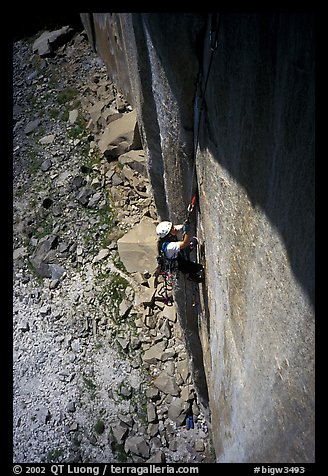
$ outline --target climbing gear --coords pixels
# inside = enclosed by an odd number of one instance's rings
[[[193,197],[189,204],[187,208],[187,213],[186,218],[184,222],[184,226],[183,230],[185,234],[186,233],[189,231],[190,217],[191,214],[194,208],[197,196],[197,192]],[[188,231],[185,229],[186,227],[188,230]]]
[[[171,259],[167,258],[166,253],[167,246],[170,242],[169,241],[163,243],[161,247],[160,254],[157,258],[157,260],[159,267],[159,275],[163,276],[165,283],[172,285],[176,284],[178,272],[178,263],[177,259]]]
[[[186,421],[186,429],[189,430],[190,428],[189,416],[188,418],[187,416]]]
[[[190,215],[194,208],[196,199],[197,198],[197,194],[195,194],[192,199],[190,203],[187,208],[187,219],[188,219]]]
[[[149,302],[143,302],[144,308],[148,307],[153,309],[156,304],[156,302],[161,302],[168,306],[172,306],[173,304],[173,296],[169,295],[169,291],[173,290],[172,289],[168,283],[164,281],[164,282],[160,288],[157,292],[158,296],[157,297],[155,292]]]
[[[156,278],[162,277],[163,279],[162,287],[157,292],[159,298],[153,298],[151,302],[144,304],[150,306],[154,304],[156,300],[160,301],[169,306],[173,304],[172,291],[177,284],[180,267],[179,260],[182,256],[184,261],[190,261],[190,252],[194,250],[198,242],[197,238],[193,237],[188,247],[180,251],[177,258],[168,258],[166,255],[166,251],[169,244],[173,241],[178,241],[176,236],[168,241],[160,242],[160,248],[157,260],[158,265],[155,274]],[[172,222],[166,221],[162,221],[156,228],[157,235],[162,239],[166,237],[171,230],[172,226]],[[182,228],[184,234],[189,232],[190,226],[190,215],[194,208],[196,199],[196,193],[187,208],[187,217]],[[203,281],[203,276],[199,275],[200,271],[195,272],[191,269],[190,271],[181,271],[185,274],[189,274],[188,279],[198,283]]]
[[[189,421],[190,429],[193,429],[194,427],[193,417],[191,414],[189,417]]]
[[[166,221],[162,221],[164,222],[159,223],[156,228],[156,233],[159,238],[163,238],[168,235],[172,227],[172,222]]]
[[[183,233],[185,234],[189,232],[190,228],[189,224],[186,220],[183,226]]]
[[[187,415],[186,422],[186,428],[187,430],[195,428],[194,427],[193,417],[194,416],[190,415],[188,417]]]
[[[187,209],[187,220],[189,220],[191,212],[194,208],[197,196],[197,184],[196,187],[196,193],[194,187],[194,183],[196,176],[196,158],[199,140],[201,120],[205,104],[205,100],[209,77],[212,66],[214,54],[218,47],[218,39],[219,31],[220,15],[216,13],[212,13],[211,19],[210,34],[209,42],[211,51],[207,70],[205,78],[204,88],[202,88],[200,79],[201,75],[201,71],[199,74],[198,84],[195,97],[194,110],[194,145],[192,171],[192,175],[190,183],[190,202]],[[197,301],[198,289],[196,289],[196,285],[194,285],[193,298],[193,306],[197,306]],[[201,276],[197,277],[199,283],[204,281],[204,274],[202,271]],[[190,257],[187,253],[187,259]]]
[[[161,297],[156,299],[162,302],[166,305],[168,306],[172,306],[173,304],[173,297],[171,293],[169,296],[169,292],[172,291],[173,286],[169,283],[167,281],[165,277],[164,278],[164,282],[162,285],[162,286],[158,291],[158,295]]]
[[[175,285],[177,285],[178,274],[179,270],[178,265],[178,261],[176,258],[168,259],[165,252],[170,241],[164,241],[161,246],[160,253],[157,257],[158,266],[155,274],[157,279],[160,275],[163,279],[162,287],[159,289],[158,294],[160,298],[166,305],[171,306],[173,303],[173,298],[171,293]]]
[[[218,46],[218,37],[219,25],[220,17],[218,13],[213,13],[212,16],[210,34],[210,47],[212,51],[216,50]]]
[[[190,252],[194,250],[196,247],[198,243],[198,241],[197,236],[196,238],[195,236],[190,239],[190,243],[189,246]]]
[[[209,77],[212,65],[214,54],[218,47],[218,43],[219,27],[221,16],[217,13],[212,13],[210,31],[209,40],[211,53],[208,65],[207,73],[205,79],[204,89],[205,90],[201,91],[200,81],[198,81],[198,90],[196,94],[195,101],[194,127],[194,131],[197,133],[194,136],[194,147],[193,166],[193,170],[190,188],[190,194],[191,198],[194,193],[193,186],[196,173],[196,157],[199,140],[201,118],[203,111],[205,103],[205,98],[208,82]]]
[[[211,18],[210,39],[210,44],[211,54],[207,71],[203,93],[201,90],[200,81],[198,81],[198,89],[195,100],[194,129],[194,140],[193,169],[190,189],[190,202],[187,208],[187,217],[184,224],[184,234],[189,228],[190,215],[194,208],[197,196],[197,188],[195,193],[193,188],[196,172],[196,156],[199,139],[201,118],[205,102],[205,98],[209,76],[212,65],[214,53],[218,46],[219,21],[220,17],[218,13],[213,13]],[[157,257],[158,267],[155,275],[164,277],[164,284],[161,292],[162,296],[163,302],[170,302],[168,296],[168,290],[177,282],[178,264],[176,259],[169,260],[165,254],[165,250],[161,249],[160,256]],[[156,228],[156,233],[159,238],[165,238],[171,230],[173,222],[165,221],[158,224]],[[198,282],[202,282],[204,278],[204,273],[202,271],[197,273],[197,278]],[[193,250],[195,246],[191,246],[189,251],[185,250],[184,256],[190,261],[189,253]],[[197,291],[194,291],[194,307],[197,301],[195,297]]]

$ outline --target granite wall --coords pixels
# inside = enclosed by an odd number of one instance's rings
[[[188,281],[181,280],[176,295],[180,318],[194,371],[194,378],[199,400],[210,422],[218,462],[314,462],[314,454],[314,17],[309,14],[276,14],[108,13],[81,13],[81,18],[94,48],[107,65],[109,75],[136,111],[155,202],[161,218],[179,222],[185,218],[187,205],[197,189],[199,200],[192,218],[192,228],[200,238],[199,259],[206,266],[206,283],[197,288]]]

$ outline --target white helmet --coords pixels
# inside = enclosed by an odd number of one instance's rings
[[[156,234],[157,234],[159,238],[163,238],[168,235],[172,227],[172,222],[166,221],[162,221],[164,222],[159,223],[156,228]]]

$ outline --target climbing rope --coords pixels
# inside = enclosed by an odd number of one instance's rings
[[[192,203],[197,194],[194,190],[193,186],[196,173],[196,155],[198,146],[200,129],[201,117],[203,110],[205,102],[205,97],[208,83],[209,75],[211,70],[214,54],[218,46],[218,39],[220,16],[218,13],[213,13],[211,19],[210,38],[209,38],[211,53],[205,81],[204,91],[201,93],[200,81],[198,81],[198,90],[196,94],[195,105],[195,112],[199,113],[194,115],[196,119],[198,115],[197,123],[193,126],[196,131],[194,143],[193,170],[191,182],[190,203],[188,207],[188,213],[190,206],[193,210],[194,203]],[[202,99],[199,107],[200,95]]]
[[[191,212],[193,211],[197,197],[197,187],[195,192],[193,189],[193,185],[196,173],[196,155],[198,146],[200,129],[201,117],[203,110],[205,101],[205,97],[214,54],[218,46],[219,18],[219,14],[212,14],[210,33],[210,45],[211,53],[205,81],[204,90],[202,94],[198,94],[201,89],[199,80],[198,83],[198,91],[196,95],[195,106],[196,110],[198,113],[198,123],[193,125],[196,132],[194,141],[193,166],[191,185],[191,191],[189,203],[187,209],[187,217],[185,222],[189,221]],[[152,300],[148,303],[143,304],[150,307],[154,305],[156,301],[160,301],[169,306],[173,304],[173,300],[169,293],[177,283],[177,277],[175,273],[169,273],[165,271],[158,274],[164,278],[164,282],[161,287],[157,292],[158,296],[156,299],[154,295]],[[196,299],[196,289],[194,292],[194,299],[193,306],[199,304]],[[200,97],[202,97],[202,100],[199,107]],[[196,119],[197,114],[193,115]]]
[[[211,54],[209,60],[203,93],[201,92],[200,79],[198,82],[195,101],[194,120],[194,129],[195,133],[194,138],[193,170],[192,174],[190,196],[190,201],[187,210],[187,217],[186,221],[189,221],[190,215],[194,208],[197,196],[197,185],[194,191],[194,182],[196,174],[196,157],[199,140],[201,117],[204,108],[206,92],[210,73],[213,61],[214,54],[218,46],[218,42],[219,24],[220,18],[219,14],[212,14],[210,32],[210,38],[209,38]],[[198,292],[198,286],[193,282],[193,301],[192,306],[197,309],[198,319],[201,314],[201,307]],[[186,281],[185,283],[185,293],[186,291]]]
[[[176,281],[176,277],[171,277],[173,276],[166,277],[164,274],[164,283],[162,283],[162,287],[158,290],[158,295],[162,298],[161,301],[165,304],[169,306],[173,306],[173,298],[171,293],[173,289],[173,285],[174,285]]]

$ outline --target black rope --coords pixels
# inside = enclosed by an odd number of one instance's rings
[[[198,79],[198,89],[196,93],[196,109],[198,106],[198,100],[200,96],[202,100],[199,108],[199,112],[196,136],[196,140],[194,142],[194,148],[193,161],[194,161],[192,178],[191,182],[190,205],[188,205],[188,212],[187,219],[188,219],[191,211],[192,211],[196,196],[197,192],[197,186],[195,193],[193,189],[193,185],[196,173],[196,157],[199,140],[201,118],[205,102],[205,98],[208,82],[209,77],[212,65],[214,54],[218,46],[218,39],[220,16],[219,14],[213,14],[211,19],[210,38],[210,45],[211,53],[205,81],[205,84],[203,93],[199,95],[198,92],[201,91],[200,81]],[[195,284],[193,284],[193,307],[197,307],[197,315],[199,316],[201,313],[201,306],[198,295],[198,291],[195,287]],[[187,295],[186,292],[186,281],[185,284],[185,295]]]
[[[208,83],[209,75],[211,70],[214,54],[218,46],[218,35],[219,31],[220,15],[217,13],[213,13],[211,21],[210,38],[210,43],[211,53],[206,77],[205,82],[204,90],[201,95],[202,99],[201,104],[199,110],[199,114],[197,127],[196,140],[194,143],[194,159],[193,173],[191,182],[191,186],[190,203],[194,194],[193,186],[196,170],[196,156],[199,139],[201,118],[205,102],[205,97]],[[196,103],[198,99],[198,94],[196,94]],[[200,87],[199,82],[197,87],[201,88]]]

